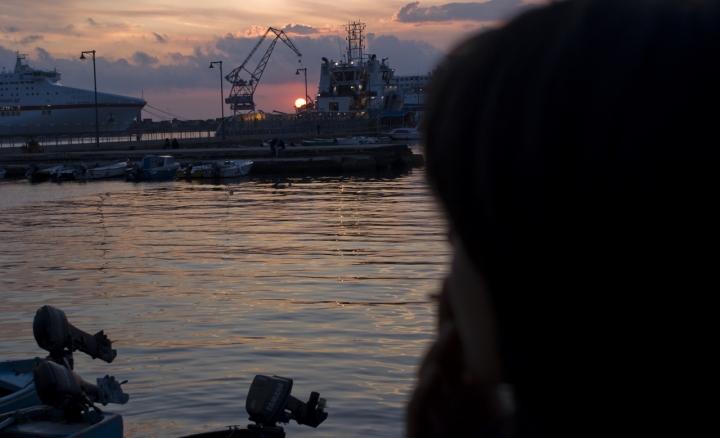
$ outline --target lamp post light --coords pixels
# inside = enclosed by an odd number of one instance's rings
[[[221,118],[222,140],[225,140],[225,124],[224,111],[223,94],[224,96],[223,89],[223,84],[222,79],[223,81],[222,68],[222,61],[218,61],[216,62],[211,62],[209,68],[212,69],[214,68],[214,64],[219,64],[220,68],[220,79],[221,101]]]
[[[304,72],[305,82],[305,110],[307,111],[309,107],[307,106],[309,105],[307,91],[307,68],[298,68],[296,71],[296,75],[299,75],[299,71],[303,71]]]
[[[82,51],[79,59],[84,61],[86,59],[84,55],[87,54],[91,54],[93,63],[94,85],[95,108],[96,130],[96,147],[100,148],[99,147],[99,132],[98,111],[97,92],[96,69],[95,57],[96,51],[92,50],[90,51]]]

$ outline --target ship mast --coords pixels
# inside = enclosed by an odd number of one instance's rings
[[[353,63],[360,64],[363,60],[363,51],[365,48],[364,44],[365,38],[363,34],[366,24],[359,22],[352,22],[345,26],[344,27],[348,33],[346,39],[348,43],[347,60],[348,63]]]

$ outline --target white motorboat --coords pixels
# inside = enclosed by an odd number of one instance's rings
[[[422,133],[417,128],[407,127],[402,128],[398,128],[394,129],[387,133],[387,136],[394,140],[420,140],[422,137]]]
[[[0,135],[34,135],[47,133],[52,124],[54,132],[95,132],[96,113],[95,92],[61,85],[61,72],[54,70],[43,70],[32,68],[27,64],[26,55],[18,53],[13,72],[0,72]],[[133,119],[139,116],[146,103],[144,99],[97,92],[97,119],[100,125],[105,125],[115,131],[125,130]]]
[[[376,137],[357,137],[361,140],[361,144],[375,144],[378,142],[378,138]]]
[[[120,177],[124,175],[126,170],[128,166],[128,162],[126,159],[125,161],[119,162],[104,166],[94,168],[90,169],[87,169],[85,176],[88,179],[96,179],[107,178]]]
[[[199,178],[229,178],[245,176],[250,172],[253,162],[249,160],[226,160],[224,161],[215,161],[211,164],[193,166],[192,164],[183,169],[178,169],[176,173],[178,178],[186,178],[190,179]]]
[[[88,167],[83,164],[71,164],[62,167],[58,169],[51,175],[51,179],[55,181],[74,181],[86,178]]]

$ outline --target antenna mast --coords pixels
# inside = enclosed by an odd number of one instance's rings
[[[365,49],[364,42],[365,38],[363,32],[366,26],[365,24],[358,21],[359,22],[352,22],[345,26],[344,27],[348,34],[346,38],[348,43],[347,62],[354,62],[361,63],[363,59],[363,50]]]

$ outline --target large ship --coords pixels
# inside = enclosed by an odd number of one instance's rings
[[[96,133],[96,104],[94,91],[64,86],[60,84],[61,74],[58,70],[41,70],[32,68],[27,64],[26,55],[18,53],[13,73],[3,71],[0,75],[0,135],[7,136],[46,135],[88,133]],[[140,118],[141,110],[146,104],[145,100],[137,98],[97,92],[97,113],[98,131],[115,133],[127,129],[133,119]]]
[[[366,111],[373,112],[387,110],[399,110],[403,104],[403,94],[393,79],[394,71],[385,63],[385,59],[378,60],[375,54],[364,55],[364,37],[363,32],[366,24],[359,22],[351,22],[345,28],[347,32],[347,51],[342,60],[335,61],[322,58],[323,62],[321,66],[319,86],[315,104],[317,110],[331,112],[349,112]]]
[[[403,93],[394,77],[395,70],[391,68],[386,59],[378,59],[377,54],[365,54],[364,22],[349,22],[345,27],[347,46],[346,53],[337,61],[323,57],[320,66],[320,76],[318,90],[315,96],[306,96],[307,103],[296,108],[296,114],[288,114],[275,111],[271,114],[260,111],[250,113],[232,115],[225,120],[224,129],[228,135],[260,134],[265,131],[275,134],[285,133],[307,135],[312,132],[321,135],[333,134],[337,129],[349,132],[367,132],[383,128],[388,130],[400,126],[415,126],[415,114],[410,111],[402,111],[404,99]],[[218,137],[222,134],[223,125],[219,125],[216,133]],[[232,103],[229,98],[225,103]]]

